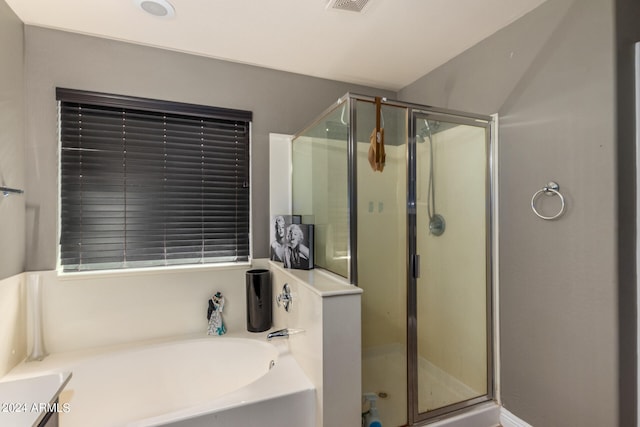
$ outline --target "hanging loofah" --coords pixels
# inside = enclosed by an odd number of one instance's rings
[[[385,165],[386,157],[384,146],[384,129],[381,125],[381,97],[375,97],[376,111],[376,126],[370,137],[370,145],[368,155],[368,160],[373,171],[383,171]]]

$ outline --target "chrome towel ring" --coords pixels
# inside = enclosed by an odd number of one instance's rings
[[[559,186],[555,181],[550,181],[546,186],[534,193],[531,199],[531,207],[533,211],[536,215],[542,219],[547,220],[553,220],[558,218],[564,214],[566,206],[564,197],[559,191]],[[553,216],[545,216],[539,213],[535,205],[537,198],[543,194],[549,196],[559,196],[561,204],[560,210]]]

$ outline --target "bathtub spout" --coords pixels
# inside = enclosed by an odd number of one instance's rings
[[[270,333],[267,336],[267,340],[269,341],[273,338],[281,337],[284,338],[288,338],[289,336],[289,330],[285,328],[285,329],[278,330]]]
[[[269,341],[273,338],[287,338],[292,335],[293,335],[305,332],[304,331],[303,329],[288,328],[282,329],[275,331],[272,332],[267,335],[267,340]]]

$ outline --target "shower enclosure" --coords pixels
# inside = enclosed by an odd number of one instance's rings
[[[293,214],[302,216],[302,222],[315,224],[315,264],[343,276],[363,289],[362,306],[362,391],[368,395],[375,394],[381,421],[385,427],[422,424],[494,398],[493,359],[491,189],[491,117],[382,99],[379,119],[384,131],[385,164],[382,173],[370,165],[371,134],[376,127],[376,99],[348,93],[293,140]]]

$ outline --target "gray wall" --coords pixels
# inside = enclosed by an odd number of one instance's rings
[[[554,427],[576,426],[590,427],[635,425],[635,420],[619,411],[616,227],[616,153],[614,56],[614,0],[549,0],[537,9],[402,90],[398,96],[404,100],[487,114],[499,113],[499,195],[501,394],[505,408],[535,426]],[[567,213],[558,221],[543,221],[535,216],[530,207],[531,195],[551,180],[557,181],[567,201]],[[636,381],[633,373],[622,382]]]
[[[23,24],[6,4],[0,0],[0,186],[24,189],[25,183],[24,160],[24,68],[24,57]],[[20,196],[0,197],[0,279],[23,272],[25,265],[25,196]]]
[[[393,93],[331,81],[125,43],[36,27],[27,26],[25,30],[27,78],[27,168],[28,172],[27,270],[53,269],[56,265],[57,189],[57,118],[55,88],[62,87],[240,109],[253,111],[252,170],[253,247],[255,258],[268,257],[269,190],[268,183],[268,134],[273,132],[292,134],[301,130],[347,91],[393,97]]]

